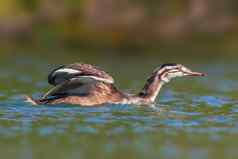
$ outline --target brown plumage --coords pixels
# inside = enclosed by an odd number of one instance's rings
[[[109,83],[113,83],[114,81],[114,79],[108,74],[104,71],[96,67],[89,64],[77,63],[73,63],[75,64],[64,65],[52,70],[48,76],[48,83],[53,85],[57,85],[73,78],[81,77],[85,76],[87,77],[89,76],[102,79],[107,82]]]
[[[163,65],[158,69],[156,69],[148,79],[146,83],[141,92],[137,94],[132,94],[124,93],[118,90],[113,84],[114,80],[110,75],[103,71],[91,65],[87,64],[82,64],[77,63],[69,65],[62,66],[55,69],[49,74],[48,79],[49,83],[55,86],[39,99],[33,99],[27,95],[26,100],[34,105],[43,104],[77,104],[83,106],[97,106],[102,105],[107,103],[114,104],[128,104],[147,105],[152,104],[155,100],[162,86],[173,78],[175,77],[188,76],[204,76],[204,74],[196,72],[193,72],[182,65],[178,64],[167,64]]]
[[[120,103],[120,102],[122,98],[126,98],[126,95],[125,95],[116,89],[113,85],[100,82],[95,82],[97,83],[93,84],[92,85],[87,92],[83,93],[75,94],[77,93],[70,93],[70,92],[66,90],[67,93],[63,94],[65,93],[54,94],[54,97],[41,99],[37,100],[33,100],[35,104],[78,104],[84,106],[93,106],[102,104],[107,103],[112,103],[116,104]],[[29,101],[32,99],[28,98]]]

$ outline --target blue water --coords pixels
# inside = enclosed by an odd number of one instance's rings
[[[46,76],[51,66],[62,61],[58,61],[54,63],[50,60],[40,60],[35,57],[23,57],[19,56],[13,61],[17,61],[16,65],[11,65],[8,58],[2,61],[4,67],[1,68],[0,79],[2,83],[0,87],[0,153],[3,158],[73,158],[143,158],[147,157],[152,158],[215,158],[219,159],[224,158],[237,158],[238,120],[237,111],[238,113],[238,86],[237,82],[238,76],[236,72],[237,65],[233,64],[216,64],[216,68],[213,64],[206,63],[200,64],[189,64],[192,68],[205,72],[209,75],[204,78],[194,78],[190,79],[184,78],[174,80],[163,88],[156,102],[155,107],[147,107],[132,105],[105,105],[101,107],[86,108],[75,105],[58,105],[52,106],[48,105],[36,106],[24,102],[22,96],[26,94],[37,97],[50,88],[46,80]],[[141,62],[126,63],[125,66],[117,64],[121,67],[114,67],[117,62],[113,64],[101,61],[102,66],[106,66],[109,72],[115,76],[117,87],[134,92],[143,86],[146,76],[148,76],[156,62],[152,59],[147,66],[141,66]],[[71,62],[75,59],[67,59]]]

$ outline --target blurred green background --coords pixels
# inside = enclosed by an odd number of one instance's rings
[[[43,0],[0,0],[0,43],[1,53],[7,52],[15,48],[20,49],[28,48],[48,50],[59,49],[82,49],[86,50],[91,49],[101,50],[110,49],[127,51],[117,51],[113,52],[121,55],[126,54],[131,54],[132,52],[126,50],[136,50],[136,54],[145,54],[151,50],[157,54],[161,54],[171,52],[175,55],[184,53],[193,54],[211,54],[215,56],[226,55],[235,55],[238,48],[237,42],[238,28],[238,2],[234,0],[169,0],[165,1],[161,0],[151,0],[149,1],[143,0]],[[94,53],[99,55],[100,51]]]
[[[1,158],[13,159],[17,158],[24,159],[41,158],[60,159],[97,158],[101,159],[110,158],[117,159],[128,158],[207,159],[233,159],[238,158],[238,114],[237,54],[238,48],[238,0],[86,0],[0,0],[0,128],[0,152]],[[157,111],[147,108],[128,105],[111,105],[98,108],[85,108],[66,105],[53,107],[47,106],[35,107],[23,101],[22,95],[31,95],[38,98],[51,87],[47,84],[47,74],[56,65],[77,62],[90,63],[99,66],[114,77],[116,87],[129,92],[138,92],[143,86],[146,79],[154,68],[165,62],[181,63],[193,70],[207,73],[208,77],[175,80],[163,88],[156,102]]]

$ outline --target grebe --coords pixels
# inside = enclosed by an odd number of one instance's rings
[[[142,90],[137,94],[130,94],[124,93],[118,90],[114,85],[114,79],[110,75],[103,71],[89,64],[75,63],[73,64],[61,66],[57,68],[50,72],[48,76],[48,83],[55,86],[46,93],[39,99],[34,99],[28,96],[27,95],[26,100],[34,105],[45,104],[77,104],[83,106],[99,106],[107,103],[112,104],[125,104],[148,105],[153,104],[162,86],[167,83],[172,79],[176,77],[189,76],[205,76],[205,74],[197,72],[194,72],[184,66],[180,64],[176,64],[172,63],[162,65],[158,68],[153,71],[152,75],[148,78],[146,83]]]

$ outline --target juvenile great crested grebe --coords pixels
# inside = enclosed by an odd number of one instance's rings
[[[184,66],[180,64],[164,64],[159,68],[154,70],[152,74],[148,79],[143,89],[137,94],[130,94],[124,93],[118,90],[114,85],[114,80],[110,75],[103,71],[93,66],[88,64],[75,63],[69,65],[61,66],[53,70],[48,76],[48,80],[49,84],[55,86],[51,89],[39,99],[34,99],[30,97],[26,97],[27,101],[35,105],[42,104],[78,104],[82,106],[98,106],[106,103],[117,104],[125,104],[148,105],[153,104],[161,88],[164,84],[169,82],[172,78],[186,76],[204,76],[205,74],[197,72],[194,72]]]

